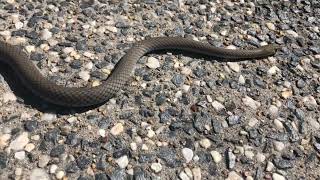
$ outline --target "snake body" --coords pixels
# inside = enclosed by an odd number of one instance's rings
[[[4,41],[0,41],[0,60],[12,67],[16,75],[20,78],[21,82],[35,94],[48,101],[54,104],[71,107],[82,107],[95,105],[103,103],[116,95],[116,93],[120,91],[127,82],[139,58],[150,52],[158,50],[181,50],[220,58],[223,61],[233,61],[254,59],[267,57],[275,54],[277,49],[277,45],[267,45],[259,48],[247,50],[239,49],[227,49],[214,47],[209,44],[196,41],[180,37],[157,37],[140,41],[134,44],[132,48],[126,53],[116,65],[111,74],[103,83],[98,86],[92,87],[67,87],[55,84],[42,75],[38,69],[29,58],[28,54],[18,46],[12,45]]]

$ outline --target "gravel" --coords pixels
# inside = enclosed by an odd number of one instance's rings
[[[23,46],[44,75],[58,84],[70,87],[97,86],[108,77],[119,60],[135,42],[149,37],[166,36],[180,36],[208,43],[214,46],[232,49],[252,48],[274,43],[283,46],[275,56],[256,61],[220,62],[215,58],[172,52],[152,53],[140,59],[126,87],[115,97],[100,106],[87,109],[74,109],[53,106],[33,96],[18,92],[25,88],[21,83],[10,80],[12,70],[0,69],[0,179],[148,179],[279,179],[317,179],[320,147],[319,84],[320,50],[319,46],[320,32],[319,2],[315,0],[305,1],[224,1],[192,0],[157,1],[149,0],[138,3],[134,1],[114,1],[98,0],[33,2],[22,0],[0,1],[0,39]]]

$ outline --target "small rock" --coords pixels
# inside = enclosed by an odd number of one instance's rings
[[[221,111],[221,110],[225,109],[225,106],[219,102],[217,101],[213,101],[212,104],[213,108],[217,111]]]
[[[184,172],[183,171],[179,173],[179,178],[182,180],[191,180],[188,175]]]
[[[115,33],[117,32],[117,28],[113,26],[107,26],[104,28],[108,31]]]
[[[235,72],[240,72],[240,67],[238,63],[234,62],[227,62],[228,67],[231,69]]]
[[[288,89],[285,88],[282,92],[281,95],[282,98],[287,99],[293,95],[293,94],[292,90]]]
[[[56,174],[56,178],[59,179],[63,179],[64,175],[65,177],[65,172],[63,171],[58,171]]]
[[[287,30],[286,32],[287,34],[291,35],[296,38],[299,37],[298,33],[292,30]]]
[[[201,169],[198,167],[196,167],[192,169],[193,176],[193,180],[201,180]]]
[[[16,101],[17,99],[17,98],[14,94],[10,92],[7,92],[3,94],[3,102],[6,103],[12,101]]]
[[[50,167],[49,171],[51,174],[55,173],[58,168],[59,167],[55,164],[52,164]]]
[[[11,136],[10,134],[3,134],[1,135],[0,136],[0,149],[4,149],[8,144],[8,140],[10,140]]]
[[[211,151],[210,153],[215,163],[219,163],[222,159],[222,155],[217,151]]]
[[[28,133],[26,132],[24,132],[18,136],[15,140],[10,143],[9,148],[10,149],[17,151],[22,150],[23,150],[23,149],[29,142]]]
[[[282,142],[278,141],[274,141],[273,143],[275,148],[275,150],[280,152],[281,151],[285,148],[285,144]]]
[[[235,166],[236,161],[236,157],[233,153],[231,149],[229,148],[227,151],[227,164],[229,169],[233,169]]]
[[[160,67],[160,65],[159,60],[153,57],[149,57],[147,60],[147,62],[146,66],[152,69],[155,69]]]
[[[194,154],[192,150],[188,148],[183,148],[182,151],[183,156],[185,159],[187,164],[188,163],[192,160]]]
[[[284,128],[283,123],[279,120],[281,119],[275,119],[273,122],[275,126],[278,130],[282,130]]]
[[[238,80],[239,84],[245,84],[245,78],[241,75],[240,75]]]
[[[28,152],[30,152],[35,149],[35,145],[31,143],[29,143],[25,146],[24,150]]]
[[[285,180],[287,179],[283,176],[279,174],[275,173],[272,174],[272,179],[275,180]]]
[[[277,29],[276,28],[274,24],[270,22],[268,22],[267,24],[266,22],[266,27],[267,25],[268,29],[273,31]]]
[[[245,98],[242,98],[242,100],[244,104],[245,105],[253,109],[254,110],[256,110],[259,106],[260,108],[261,103],[260,105],[260,102],[254,100],[250,97],[249,96],[245,96]]]
[[[264,162],[266,158],[266,156],[261,153],[257,153],[256,158],[258,162]]]
[[[124,127],[123,127],[122,123],[117,123],[116,125],[111,128],[110,133],[115,136],[120,134],[124,131]]]
[[[268,110],[268,117],[271,119],[275,119],[278,115],[278,107],[277,106],[271,105]]]
[[[40,38],[43,40],[47,40],[51,38],[52,36],[52,32],[51,32],[47,29],[43,29],[40,33]]]
[[[47,155],[40,155],[39,158],[38,162],[38,166],[41,168],[44,168],[46,165],[47,167],[47,165],[49,162],[50,161],[50,157]]]
[[[229,176],[225,179],[228,180],[243,180],[243,178],[234,171],[232,171],[227,175]]]
[[[311,96],[308,96],[304,97],[302,101],[303,101],[304,105],[309,109],[314,109],[318,106],[317,102],[314,97],[310,95]]]
[[[44,169],[36,168],[32,170],[30,174],[30,178],[28,179],[33,180],[41,180],[39,179],[44,180],[50,180],[49,176]]]
[[[44,113],[43,115],[42,113],[41,120],[42,121],[52,121],[56,120],[57,117],[56,114],[52,113]]]
[[[88,71],[80,71],[79,73],[79,77],[85,81],[88,81],[90,78],[90,72]]]
[[[118,165],[119,167],[123,169],[127,167],[129,163],[128,157],[126,156],[127,155],[123,156],[115,160],[115,161]]]
[[[268,172],[271,172],[274,167],[274,164],[270,161],[268,161],[266,168],[267,173]]]
[[[205,138],[205,139],[200,140],[199,144],[204,148],[206,149],[210,147],[211,145],[211,141],[209,139]]]
[[[25,159],[25,151],[19,151],[15,153],[14,156],[16,159],[21,160]]]
[[[159,163],[152,163],[151,165],[151,169],[156,173],[160,172],[162,169],[162,165]]]
[[[267,72],[268,75],[273,75],[277,73],[280,73],[282,71],[276,66],[274,66],[270,68]]]

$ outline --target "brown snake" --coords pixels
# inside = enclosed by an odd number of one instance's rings
[[[0,41],[0,60],[12,67],[15,73],[26,87],[30,89],[33,93],[54,104],[71,107],[84,107],[103,103],[114,96],[127,82],[139,58],[148,53],[158,50],[180,50],[215,57],[222,58],[219,60],[224,62],[229,61],[247,60],[252,59],[263,58],[274,55],[279,47],[276,45],[267,45],[259,48],[248,50],[234,50],[215,47],[208,44],[180,37],[157,37],[137,42],[117,64],[112,73],[105,82],[98,86],[92,87],[66,87],[56,84],[44,77],[30,59],[27,53],[17,46],[11,45],[4,41]]]

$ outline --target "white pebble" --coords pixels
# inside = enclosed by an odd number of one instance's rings
[[[194,155],[193,150],[192,150],[188,148],[183,148],[182,150],[182,154],[184,158],[186,161],[186,163],[188,163],[192,160],[193,156]]]
[[[10,149],[17,151],[22,150],[23,150],[23,149],[29,142],[28,133],[26,132],[24,132],[18,136],[15,140],[10,143],[9,148]]]
[[[103,129],[99,129],[98,132],[101,137],[105,137],[106,135],[106,131]]]
[[[254,127],[259,121],[255,118],[251,118],[249,121],[248,125],[251,127]]]
[[[257,153],[256,158],[258,162],[264,162],[266,158],[266,156],[261,153]]]
[[[24,24],[21,22],[16,22],[15,25],[16,30],[17,29],[21,29],[22,28]]]
[[[125,156],[123,156],[115,160],[115,161],[118,165],[119,167],[123,169],[127,167],[129,162],[128,158],[125,154]]]
[[[243,178],[234,171],[232,171],[227,175],[229,176],[225,179],[228,180],[243,180]]]
[[[63,171],[58,171],[56,174],[56,178],[58,179],[62,179],[65,175],[65,172]]]
[[[162,165],[159,163],[152,163],[151,165],[151,169],[156,173],[160,172],[162,169]]]
[[[40,155],[39,158],[38,162],[38,166],[41,168],[44,168],[48,164],[50,160],[50,156],[46,155]]]
[[[117,32],[117,28],[113,26],[107,26],[104,28],[108,31],[115,33]]]
[[[193,176],[194,178],[192,179],[197,180],[201,180],[201,169],[198,167],[196,167],[192,169]]]
[[[57,117],[56,114],[52,113],[44,113],[43,115],[42,113],[41,120],[42,121],[52,121],[56,120]]]
[[[135,142],[131,142],[133,143],[130,143],[130,148],[133,150],[131,151],[136,151],[137,149],[137,144]]]
[[[222,155],[217,151],[211,151],[210,153],[215,163],[219,163],[222,159]]]
[[[11,92],[7,92],[3,94],[3,102],[6,103],[12,101],[16,101],[17,99],[17,97]]]
[[[15,175],[17,176],[21,176],[23,172],[22,168],[16,168],[15,171]]]
[[[240,75],[238,80],[239,84],[245,84],[245,78],[241,75]]]
[[[182,88],[183,92],[188,92],[190,88],[190,86],[188,85],[183,85]]]
[[[35,149],[35,145],[31,143],[29,143],[25,146],[24,150],[28,152],[30,152]]]
[[[273,75],[277,73],[280,73],[282,71],[276,66],[272,66],[267,72],[268,75]]]
[[[298,33],[292,30],[287,30],[286,32],[287,34],[291,35],[296,38],[299,37]]]
[[[49,172],[52,174],[54,174],[58,168],[59,167],[55,164],[52,164],[50,167]]]
[[[265,24],[267,25],[265,26],[267,26],[269,30],[274,30],[272,31],[276,30],[276,28],[274,24],[269,22]]]
[[[274,164],[270,161],[268,161],[266,168],[267,173],[268,172],[272,171],[273,167],[274,169]]]
[[[249,96],[245,96],[245,98],[242,98],[242,100],[244,104],[245,105],[253,109],[254,110],[255,110],[259,107],[260,107],[261,104],[250,97]]]
[[[115,136],[121,134],[123,132],[124,128],[122,124],[123,123],[117,123],[116,125],[111,128],[110,133]]]
[[[285,180],[287,179],[283,176],[279,174],[275,173],[272,174],[272,179],[275,180]]]
[[[193,72],[192,71],[190,68],[186,67],[182,67],[181,70],[181,74],[185,75],[189,75]]]
[[[50,180],[49,176],[44,169],[36,168],[32,170],[30,176],[29,180]]]
[[[184,172],[183,171],[179,173],[179,178],[182,180],[190,180],[189,176]]]
[[[147,60],[146,66],[152,69],[155,69],[160,67],[160,65],[159,60],[153,57],[149,57]]]
[[[213,101],[212,104],[213,108],[217,111],[221,111],[221,110],[225,109],[225,106],[219,102],[217,101]]]
[[[211,145],[211,141],[209,139],[205,138],[205,139],[200,140],[199,144],[204,148],[206,149],[210,147]]]
[[[234,62],[227,62],[228,67],[231,69],[235,72],[240,72],[240,67],[238,63]]]
[[[90,72],[86,71],[80,71],[79,73],[79,77],[85,81],[88,81],[90,78]]]
[[[278,141],[274,141],[273,143],[275,148],[275,150],[280,152],[281,151],[285,148],[285,144],[282,142]]]
[[[40,33],[40,38],[43,40],[47,40],[51,38],[52,36],[52,32],[51,32],[47,29],[43,29]]]
[[[21,160],[25,159],[25,151],[19,151],[15,153],[14,156],[16,159]]]

